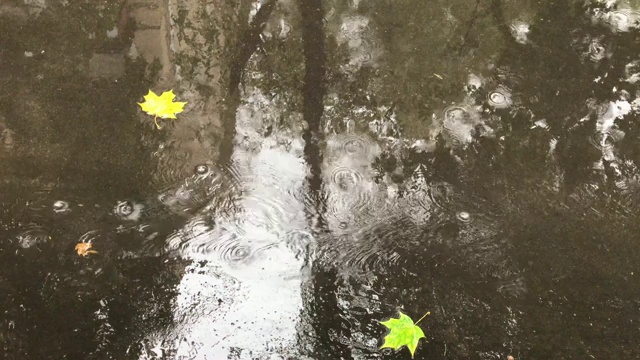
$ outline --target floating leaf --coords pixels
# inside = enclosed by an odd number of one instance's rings
[[[167,92],[163,92],[160,96],[156,95],[153,91],[149,90],[149,93],[144,98],[145,102],[138,104],[142,109],[146,113],[154,116],[154,122],[157,128],[160,129],[157,119],[158,117],[163,118],[176,119],[175,114],[182,112],[186,102],[173,102],[175,95],[172,90]]]
[[[92,248],[92,244],[89,240],[89,242],[82,242],[78,243],[75,247],[75,251],[77,251],[78,255],[83,256],[83,257],[88,255],[89,254],[95,254],[98,252],[94,250],[89,250]]]
[[[386,321],[380,323],[390,329],[389,335],[386,335],[384,344],[379,349],[390,348],[397,350],[403,346],[407,346],[413,358],[420,339],[425,337],[425,336],[421,328],[416,325],[429,314],[429,312],[414,324],[413,320],[408,316],[399,311],[399,318],[391,318]]]

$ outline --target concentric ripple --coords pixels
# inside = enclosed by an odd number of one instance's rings
[[[384,272],[398,264],[402,258],[398,250],[398,239],[402,239],[404,247],[411,246],[420,235],[410,220],[405,218],[391,217],[376,220],[377,222],[361,229],[356,232],[337,236],[333,235],[331,244],[324,244],[322,248],[317,251],[320,261],[326,261],[337,267],[350,273],[354,272]]]
[[[367,217],[372,213],[375,200],[372,190],[362,187],[363,181],[362,175],[354,169],[343,167],[335,167],[331,173],[331,183],[333,186],[327,194],[325,201],[326,207],[326,217],[334,230],[349,230],[355,227],[361,226],[362,220],[368,220]]]
[[[636,11],[629,9],[618,9],[612,11],[607,14],[607,22],[612,26],[614,30],[622,32],[627,32],[633,29],[638,27],[640,18],[640,13]]]
[[[98,240],[102,233],[98,230],[90,230],[83,234],[78,240],[78,242],[82,242],[89,243],[87,242],[95,243],[97,239]]]
[[[466,85],[466,90],[470,93],[474,93],[476,92],[483,87],[483,80],[480,76],[473,74],[469,74]]]
[[[453,186],[445,182],[436,182],[429,185],[429,197],[432,203],[437,207],[443,210],[448,210],[453,206],[451,205],[459,199],[455,192]]]
[[[593,39],[589,45],[588,47],[588,51],[587,51],[589,59],[594,62],[598,62],[602,60],[606,57],[607,53],[605,46],[601,43],[599,39]]]
[[[204,176],[210,173],[210,169],[208,165],[204,164],[199,164],[201,165],[197,165],[194,169],[195,174],[200,176]]]
[[[347,249],[342,255],[344,261],[344,265],[348,268],[354,268],[365,271],[370,271],[379,272],[383,270],[397,265],[401,257],[393,248],[381,248],[366,246],[356,247]]]
[[[331,175],[331,180],[333,184],[337,185],[338,188],[343,191],[351,191],[355,190],[362,181],[362,175],[355,170],[350,168],[344,167],[337,167],[332,170]]]
[[[192,155],[190,152],[180,149],[174,149],[172,145],[163,145],[155,154],[158,158],[158,163],[154,177],[155,177],[153,188],[164,188],[174,185],[192,171],[190,168],[185,168],[189,161]]]
[[[52,208],[54,213],[58,214],[62,214],[67,213],[71,211],[70,204],[67,202],[62,200],[58,200],[53,203]]]
[[[614,139],[609,132],[596,132],[589,138],[589,142],[595,147],[602,151],[606,151],[612,149],[614,145],[615,140]]]
[[[122,220],[131,221],[136,221],[140,220],[144,206],[142,204],[129,201],[118,201],[116,205],[112,211],[115,216]]]
[[[496,109],[504,109],[510,107],[512,104],[512,96],[510,90],[503,86],[499,86],[494,90],[488,93],[487,97],[487,101],[488,105]]]
[[[477,120],[466,107],[458,106],[448,107],[444,112],[443,129],[446,137],[453,146],[460,146],[471,142],[473,138],[474,128],[477,123]]]
[[[374,155],[377,144],[366,135],[353,133],[349,133],[347,134],[342,134],[333,136],[327,139],[327,151],[329,157],[339,158],[343,156],[347,156],[351,158],[362,158],[367,159],[371,156]]]
[[[466,223],[470,222],[471,218],[471,216],[468,212],[462,211],[461,211],[456,214],[456,218],[460,221],[464,223]]]
[[[252,249],[248,246],[243,244],[238,243],[234,243],[226,247],[220,248],[220,255],[223,260],[229,263],[236,263],[241,262],[250,257],[252,253]]]
[[[46,243],[50,240],[50,237],[47,230],[43,227],[39,225],[35,224],[29,224],[24,231],[21,232],[16,238],[17,242],[19,246],[25,249],[29,248]]]

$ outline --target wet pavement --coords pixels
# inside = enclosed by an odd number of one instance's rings
[[[632,359],[640,357],[639,232],[640,162],[640,2],[634,0],[552,1],[399,1],[272,0],[231,2],[195,0],[7,0],[0,3],[0,359],[409,359],[409,350],[380,350],[386,330],[379,322],[403,312],[418,320],[427,310],[432,314],[420,323],[426,337],[417,348],[415,359]],[[150,88],[158,93],[171,89],[187,105],[177,120],[160,120],[161,130],[137,105]],[[95,253],[80,257],[75,244],[90,242]]]

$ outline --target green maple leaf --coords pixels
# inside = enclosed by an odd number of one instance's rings
[[[172,90],[163,93],[159,96],[152,91],[150,89],[148,94],[144,96],[144,103],[137,103],[142,109],[145,112],[150,115],[154,116],[154,121],[158,129],[161,129],[157,122],[157,118],[160,117],[166,119],[176,119],[175,114],[183,111],[183,108],[186,102],[173,102],[175,95]]]
[[[389,335],[386,335],[384,344],[379,349],[388,348],[396,350],[400,349],[403,346],[407,346],[413,358],[418,344],[421,338],[426,338],[421,328],[416,325],[430,313],[425,314],[422,318],[415,323],[413,321],[410,317],[399,311],[399,318],[391,318],[388,320],[380,323],[390,329]]]

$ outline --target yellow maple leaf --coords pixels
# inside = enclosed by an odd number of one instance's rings
[[[163,93],[159,96],[152,91],[150,89],[149,92],[144,98],[145,102],[138,104],[142,109],[146,113],[154,116],[154,122],[157,128],[160,129],[157,119],[158,117],[166,119],[176,119],[175,114],[183,111],[183,108],[186,102],[173,102],[175,95],[172,90]]]
[[[98,252],[94,250],[89,250],[92,248],[92,244],[89,240],[89,242],[82,242],[78,243],[75,247],[75,251],[77,251],[78,255],[83,256],[83,257],[88,255],[89,254],[95,254]]]

